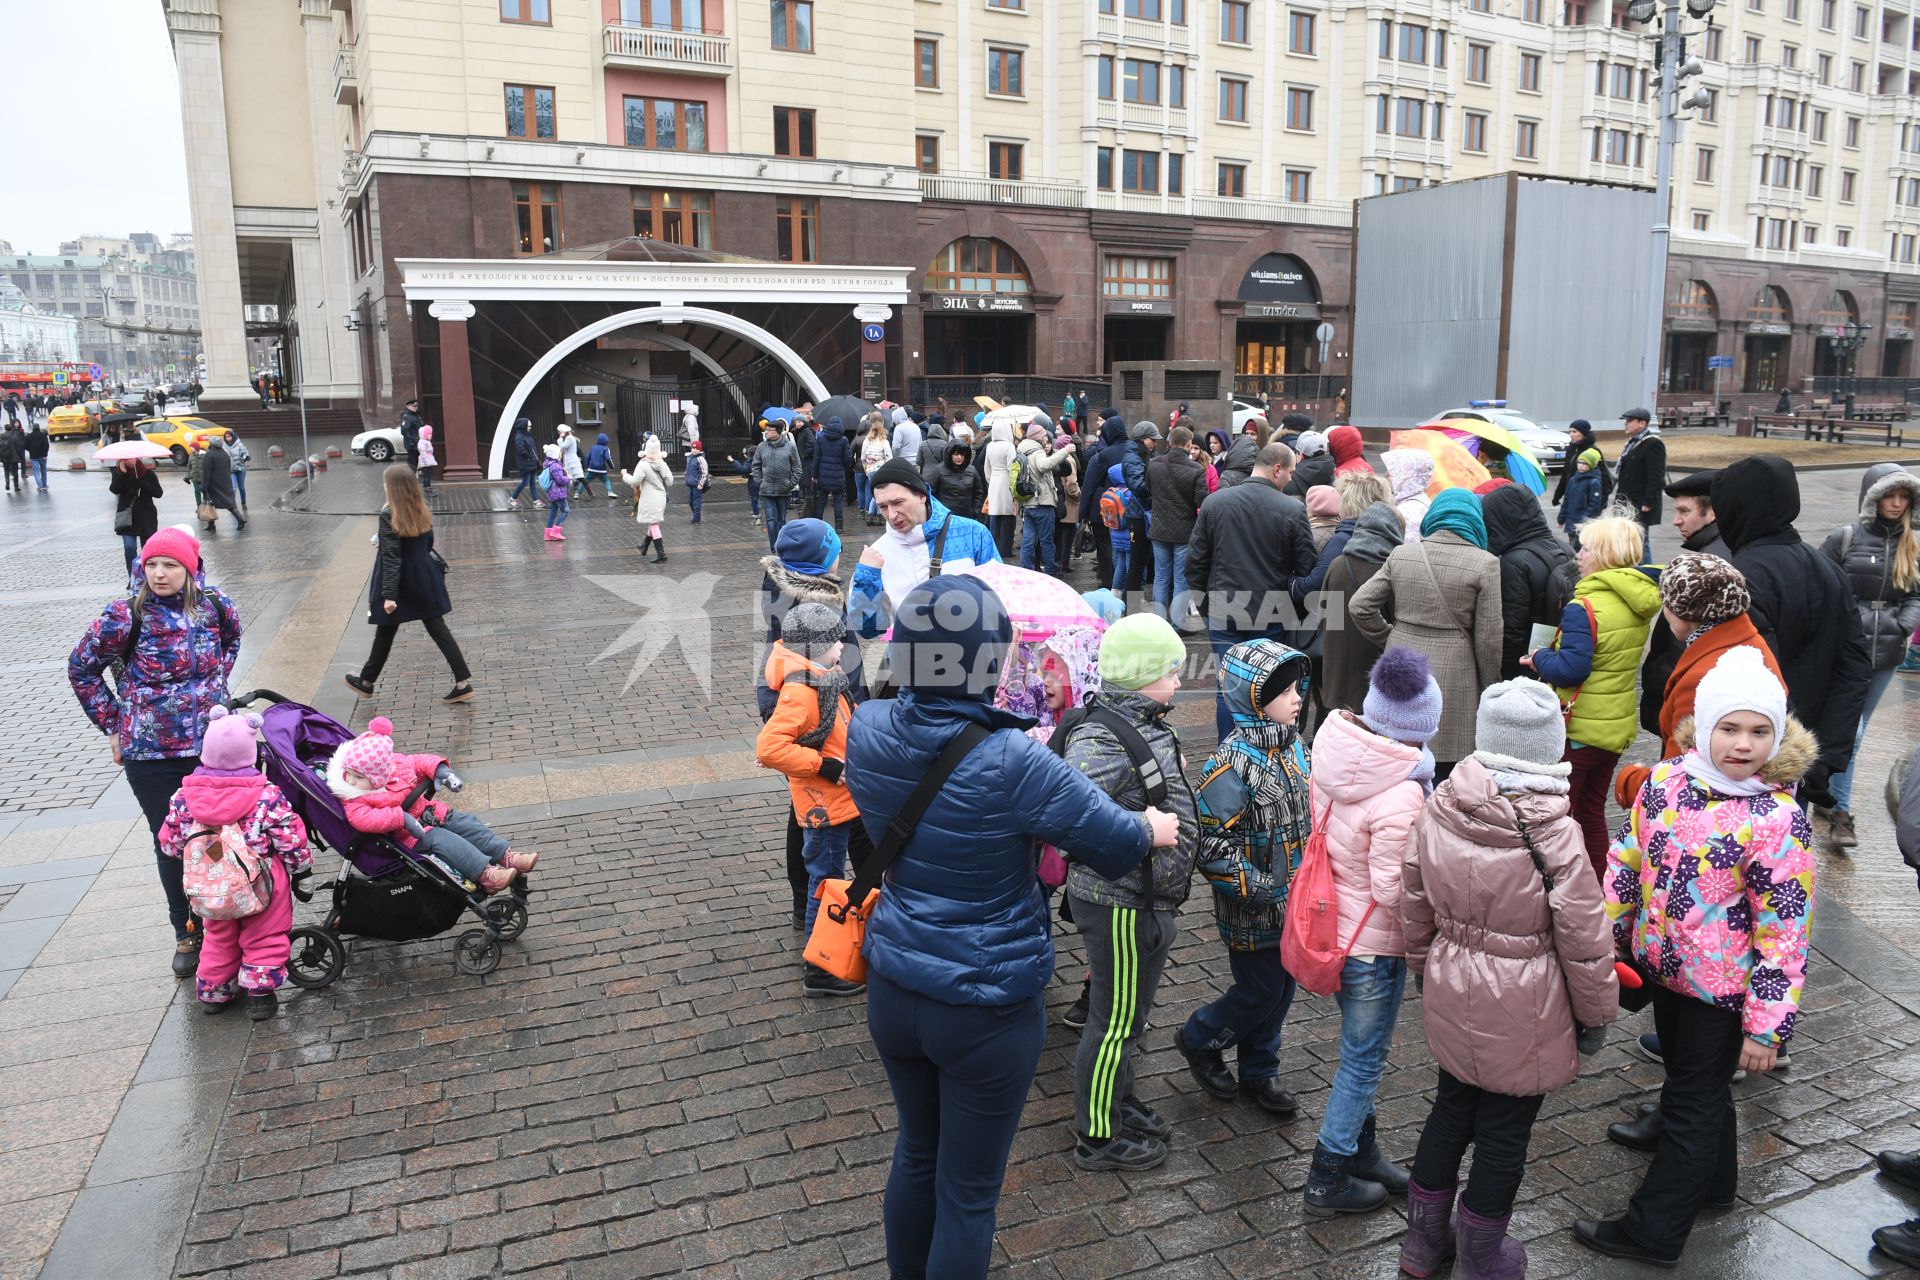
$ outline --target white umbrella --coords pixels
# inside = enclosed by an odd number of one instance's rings
[[[1041,412],[1036,407],[1023,405],[1007,405],[987,412],[981,424],[982,428],[989,431],[1001,424],[1009,425],[1017,442],[1023,435],[1026,428]]]

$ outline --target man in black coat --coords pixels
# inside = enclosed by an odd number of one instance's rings
[[[1285,491],[1291,495],[1304,500],[1307,490],[1316,486],[1333,486],[1336,479],[1336,466],[1322,433],[1310,430],[1302,432],[1294,446],[1299,458],[1293,476]],[[1222,472],[1222,484],[1227,483]]]
[[[1666,482],[1666,454],[1664,442],[1657,429],[1651,425],[1651,412],[1643,408],[1636,408],[1624,414],[1624,426],[1628,438],[1616,465],[1616,486],[1619,496],[1633,508],[1634,517],[1648,535],[1642,563],[1651,563],[1651,529],[1662,521],[1662,496]]]
[[[233,515],[240,529],[245,530],[247,521],[240,512],[232,480],[232,461],[223,442],[216,438],[205,446],[202,466],[201,489],[205,502],[216,510],[226,510]],[[205,529],[211,533],[215,528],[215,520],[205,522]]]
[[[828,418],[821,434],[815,442],[810,463],[810,472],[813,490],[810,511],[813,518],[819,519],[830,499],[834,513],[833,524],[836,531],[840,530],[843,518],[845,495],[854,467],[853,451],[841,418],[833,416]]]
[[[420,429],[425,423],[418,411],[418,403],[416,399],[409,399],[404,405],[400,426],[403,439],[403,446],[410,469],[418,472],[420,455],[419,450]]]
[[[1707,468],[1687,475],[1665,487],[1665,494],[1675,500],[1674,526],[1683,536],[1682,550],[1712,555],[1733,563],[1735,554],[1720,534],[1711,498],[1711,486],[1719,470]],[[1680,638],[1674,636],[1663,613],[1653,620],[1647,653],[1642,665],[1639,718],[1642,727],[1653,733],[1660,733],[1660,715],[1665,697],[1665,691],[1684,646]]]
[[[1578,577],[1571,548],[1552,534],[1537,499],[1521,486],[1501,485],[1482,497],[1481,504],[1488,539],[1487,548],[1500,562],[1502,613],[1503,618],[1501,680],[1513,679],[1530,673],[1520,669],[1519,658],[1537,646],[1532,638],[1535,625],[1557,628],[1568,591]]]
[[[1146,471],[1154,518],[1148,534],[1155,560],[1155,599],[1163,615],[1176,626],[1181,626],[1189,610],[1186,568],[1188,545],[1199,509],[1208,496],[1206,469],[1192,457],[1193,432],[1183,424],[1170,430],[1168,449],[1150,459]]]
[[[1305,504],[1279,491],[1291,476],[1293,457],[1290,448],[1276,441],[1262,448],[1249,481],[1217,491],[1202,504],[1188,545],[1187,576],[1190,589],[1202,600],[1212,649],[1217,663],[1234,644],[1266,636],[1293,644],[1298,616],[1289,593],[1293,579],[1311,574],[1317,558]],[[1223,698],[1216,707],[1217,728],[1222,739],[1231,731],[1232,720]]]
[[[1801,512],[1800,497],[1792,466],[1779,456],[1756,456],[1742,459],[1721,470],[1711,483],[1711,497],[1720,532],[1733,554],[1733,563],[1745,576],[1751,597],[1749,616],[1777,659],[1786,679],[1790,710],[1816,734],[1821,752],[1804,780],[1804,795],[1817,805],[1831,805],[1827,782],[1849,762],[1871,672],[1870,658],[1849,583],[1839,565],[1803,541],[1791,524]]]

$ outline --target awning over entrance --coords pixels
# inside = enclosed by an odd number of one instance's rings
[[[1317,320],[1320,316],[1320,296],[1312,276],[1300,259],[1289,254],[1269,253],[1260,258],[1247,272],[1238,291],[1238,298],[1244,303],[1240,314],[1247,319]]]

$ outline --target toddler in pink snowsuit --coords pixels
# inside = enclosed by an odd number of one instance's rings
[[[258,715],[234,715],[218,704],[212,708],[200,752],[201,765],[186,777],[173,797],[158,836],[161,853],[184,859],[189,839],[232,823],[240,828],[249,850],[259,858],[271,877],[271,899],[264,910],[241,919],[206,920],[197,971],[197,996],[205,1013],[221,1013],[244,990],[250,1019],[270,1019],[278,1007],[275,992],[286,978],[293,913],[292,879],[312,867],[305,826],[279,789],[258,771],[256,730],[261,722]]]

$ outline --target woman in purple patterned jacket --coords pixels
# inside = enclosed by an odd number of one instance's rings
[[[200,573],[200,545],[192,534],[176,526],[158,530],[140,547],[142,582],[133,596],[112,600],[78,643],[69,659],[69,679],[88,718],[112,740],[113,761],[120,765],[155,837],[156,861],[176,939],[172,968],[176,978],[194,976],[202,936],[182,887],[182,863],[161,854],[157,838],[174,792],[199,763],[198,752],[213,708],[228,696],[227,681],[240,647],[241,623],[233,602],[217,588],[206,585]],[[115,691],[103,676],[116,661],[125,665]]]

